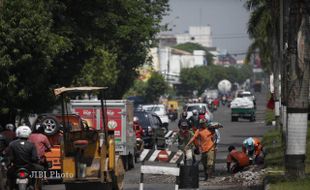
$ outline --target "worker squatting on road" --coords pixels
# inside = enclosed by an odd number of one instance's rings
[[[229,153],[227,156],[227,172],[234,173],[236,173],[243,170],[245,167],[249,166],[250,162],[249,163],[249,158],[245,153],[241,151],[237,151],[235,147],[231,145],[228,149]]]
[[[242,147],[242,151],[237,151],[235,147],[231,145],[228,149],[229,153],[227,156],[227,171],[233,173],[235,173],[243,170],[243,169],[251,164],[263,164],[264,159],[263,148],[263,147],[259,139],[254,137],[249,137],[243,141]]]
[[[264,160],[264,156],[263,147],[260,140],[258,138],[254,137],[249,137],[243,141],[242,147],[242,151],[247,154],[250,160],[250,163],[257,164],[263,164]]]

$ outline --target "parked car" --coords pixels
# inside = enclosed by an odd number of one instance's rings
[[[147,105],[143,105],[142,108],[142,109],[149,112],[153,112],[157,114],[160,118],[162,123],[167,123],[168,125],[169,120],[166,110],[166,109],[165,105],[161,104],[151,104]]]
[[[143,133],[144,133],[142,138],[144,142],[144,147],[152,149],[152,148],[163,149],[166,147],[165,139],[165,135],[168,131],[168,127],[167,123],[162,123],[160,118],[157,114],[150,112],[145,111],[143,110],[139,110],[141,111],[136,111],[134,112],[134,116],[138,117],[140,125],[141,125],[143,129]]]
[[[213,122],[213,115],[209,109],[208,108],[207,104],[203,103],[189,103],[191,104],[186,104],[186,108],[187,114],[188,115],[187,118],[190,118],[192,116],[192,112],[193,110],[197,110],[199,112],[201,110],[203,110],[205,112],[205,116],[207,120],[211,122],[212,120]]]

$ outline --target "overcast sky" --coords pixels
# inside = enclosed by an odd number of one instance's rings
[[[249,17],[249,13],[243,6],[245,0],[170,0],[170,11],[168,16],[164,17],[163,23],[169,23],[169,25],[172,29],[172,33],[183,33],[188,30],[188,26],[203,26],[210,25],[213,37],[213,46],[214,46],[222,50],[226,49],[231,53],[245,53],[250,43],[246,30]],[[177,20],[176,17],[180,17]]]

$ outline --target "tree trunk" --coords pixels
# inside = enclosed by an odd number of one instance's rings
[[[302,1],[291,0],[290,7],[289,36],[289,54],[288,81],[287,96],[288,94],[287,121],[288,126],[287,135],[286,158],[286,171],[288,176],[299,178],[299,177],[303,178],[305,175],[305,158],[306,146],[307,124],[308,107],[309,85],[309,53],[306,51],[309,51],[309,23],[308,16],[304,10],[305,5],[301,3]]]
[[[272,55],[273,66],[274,80],[274,91],[275,107],[274,112],[275,110],[276,128],[280,128],[280,77],[280,66],[281,58],[280,60],[279,41],[280,37],[279,36],[279,21],[275,19],[274,20],[273,24],[272,37],[272,45],[271,47],[273,48]],[[279,16],[279,0],[275,0],[273,1],[272,2],[272,7],[273,11],[272,14],[273,18],[278,18]]]

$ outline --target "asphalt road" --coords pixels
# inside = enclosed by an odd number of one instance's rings
[[[241,150],[241,146],[242,142],[245,138],[253,136],[261,138],[270,126],[266,126],[264,122],[264,118],[266,103],[266,93],[256,93],[255,95],[257,99],[257,103],[256,122],[250,122],[250,121],[241,119],[237,122],[231,122],[230,109],[226,106],[220,106],[218,110],[214,112],[214,121],[220,122],[225,128],[220,129],[221,135],[221,140],[218,146],[218,150],[216,160],[216,168],[215,175],[225,175],[226,167],[226,163],[227,149],[229,145],[234,145],[237,149]],[[169,177],[165,176],[151,176],[145,175],[145,182],[144,189],[147,190],[156,190],[154,189],[169,190],[174,189],[174,178]],[[127,172],[125,176],[125,190],[135,190],[139,188],[140,170],[140,165],[138,162],[135,166],[135,168]],[[56,185],[48,185],[44,186],[43,190],[60,190],[65,189],[63,184],[58,184]],[[173,122],[169,124],[169,129],[175,129],[177,122]],[[200,185],[200,189],[214,189],[210,187],[204,187]],[[200,175],[202,175],[202,168],[200,168]]]

